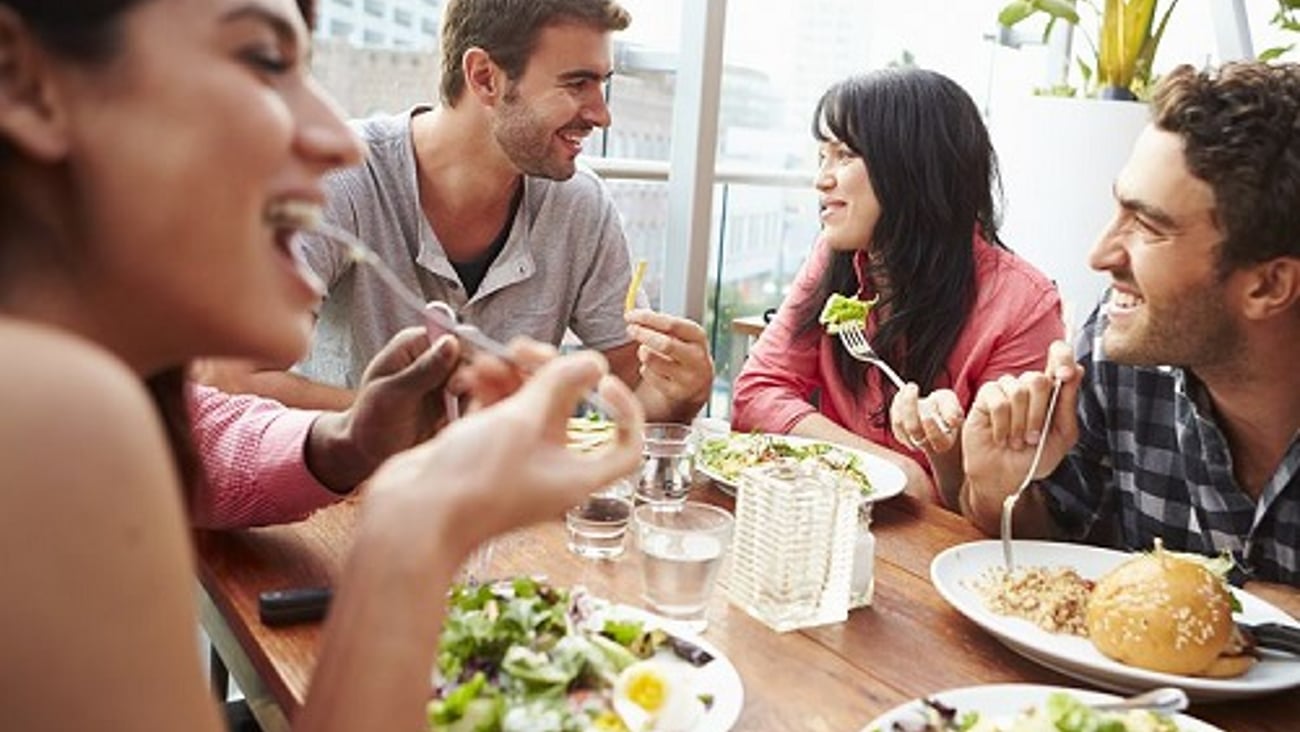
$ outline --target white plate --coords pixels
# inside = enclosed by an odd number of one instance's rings
[[[972,585],[987,569],[1004,566],[1000,541],[989,540],[958,545],[941,552],[931,563],[931,579],[936,589],[954,608],[1023,656],[1059,672],[1108,689],[1126,693],[1162,686],[1176,686],[1185,690],[1194,702],[1261,696],[1300,685],[1300,658],[1265,651],[1262,660],[1244,675],[1229,680],[1167,674],[1128,666],[1103,656],[1087,639],[1075,636],[1049,633],[1028,620],[996,614],[986,608]],[[1062,566],[1074,568],[1082,577],[1096,580],[1132,554],[1078,544],[1032,541],[1015,541],[1014,548],[1017,565]],[[1238,588],[1233,591],[1244,609],[1234,617],[1239,621],[1296,624],[1286,613]]]
[[[972,711],[977,712],[984,718],[1015,715],[1025,709],[1042,704],[1051,693],[1066,692],[1083,702],[1089,704],[1117,700],[1116,696],[1099,692],[1053,686],[1022,684],[999,684],[959,688],[936,693],[928,697],[957,710],[959,714]],[[869,723],[862,732],[878,729],[882,732],[888,732],[895,721],[920,719],[925,706],[923,700],[914,700],[893,709]],[[1173,717],[1181,732],[1222,732],[1218,728],[1183,714],[1178,714]]]
[[[790,435],[770,434],[759,434],[776,441],[799,447],[825,443],[835,450],[857,457],[872,487],[871,494],[863,498],[868,503],[886,500],[900,494],[905,487],[906,479],[901,469],[888,461],[865,452],[833,443]],[[736,492],[736,484],[704,465],[697,455],[696,468],[699,472],[712,480],[722,492],[734,496]],[[735,436],[743,433],[731,433]],[[717,439],[715,436],[706,439]]]
[[[742,681],[736,668],[718,648],[698,635],[684,630],[671,620],[636,607],[624,605],[612,605],[600,613],[608,617],[641,621],[647,629],[659,628],[680,639],[699,647],[711,655],[713,659],[702,667],[696,668],[670,651],[659,653],[655,658],[671,668],[679,668],[694,671],[694,692],[698,695],[708,694],[713,696],[713,704],[695,726],[694,732],[721,732],[731,729],[739,718],[744,703],[744,691]]]

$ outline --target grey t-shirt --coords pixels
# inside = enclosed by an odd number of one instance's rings
[[[558,346],[568,328],[589,348],[605,351],[628,342],[623,314],[625,294],[631,278],[630,257],[618,213],[602,181],[584,166],[566,182],[525,176],[522,201],[502,251],[490,267],[473,297],[467,299],[464,287],[419,206],[411,118],[429,108],[417,108],[405,114],[367,119],[353,125],[369,147],[366,163],[329,176],[325,219],[356,234],[393,269],[402,282],[426,301],[443,300],[465,321],[503,342],[521,334]],[[329,287],[320,311],[310,355],[294,370],[316,381],[355,389],[369,360],[402,328],[423,324],[418,313],[394,296],[371,268],[356,264],[342,247],[304,235],[303,248],[307,262]]]

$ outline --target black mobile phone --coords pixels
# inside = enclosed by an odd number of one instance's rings
[[[259,596],[259,618],[264,625],[272,627],[320,621],[326,616],[332,596],[332,590],[326,586],[313,588],[295,588],[262,592]]]

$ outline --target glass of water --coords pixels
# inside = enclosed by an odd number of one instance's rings
[[[645,426],[642,464],[636,487],[636,497],[641,502],[660,505],[681,503],[685,501],[692,485],[693,462],[695,451],[692,428],[687,424],[651,423]]]
[[[588,497],[583,503],[569,509],[566,514],[567,547],[578,556],[595,559],[614,559],[623,554],[626,532],[632,509],[632,487],[630,481],[623,479]]]
[[[646,504],[637,507],[633,513],[633,525],[641,561],[643,586],[642,599],[654,612],[677,621],[693,632],[702,632],[707,625],[706,610],[720,566],[731,542],[734,520],[730,513],[717,507],[695,501],[673,506]]]

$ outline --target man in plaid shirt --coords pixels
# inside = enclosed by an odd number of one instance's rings
[[[1016,505],[1016,535],[1079,539],[1129,550],[1149,550],[1158,537],[1168,548],[1207,554],[1231,552],[1250,588],[1300,615],[1300,65],[1236,62],[1208,72],[1181,66],[1162,80],[1153,97],[1153,122],[1144,130],[1114,186],[1118,214],[1090,255],[1091,267],[1111,275],[1111,289],[1079,339],[1076,354],[1060,341],[1052,346],[1046,370],[984,384],[973,404],[962,435],[967,482],[962,491],[962,512],[986,533],[997,535],[1003,499],[1024,479],[1039,440],[1047,440],[1038,470],[1039,489],[1028,491]],[[1041,431],[1055,381],[1062,384],[1052,425]]]

